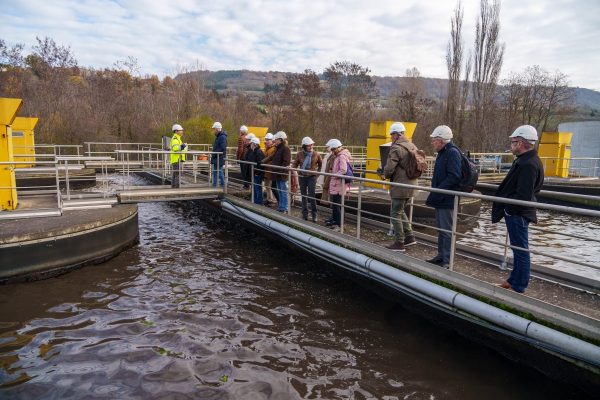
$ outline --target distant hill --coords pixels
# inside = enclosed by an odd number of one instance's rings
[[[221,91],[231,90],[247,92],[250,96],[258,98],[262,93],[265,84],[283,83],[285,76],[291,73],[276,71],[222,70],[220,71],[197,71],[187,73],[199,75],[204,81],[206,88]],[[593,118],[600,118],[600,92],[590,89],[575,87],[576,97],[576,106],[578,110],[578,117],[589,116]],[[407,78],[401,77],[373,76],[380,98],[385,99],[389,98],[397,89],[402,87]],[[446,97],[448,83],[447,79],[431,78],[424,77],[423,80],[427,94],[432,99],[441,100]]]

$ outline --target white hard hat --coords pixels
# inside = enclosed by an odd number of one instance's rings
[[[404,134],[404,133],[406,130],[404,125],[400,122],[395,122],[390,126],[389,133],[390,135],[394,133],[400,134]]]
[[[337,148],[341,147],[342,145],[341,141],[337,139],[331,139],[328,143],[330,148],[334,149]]]
[[[222,124],[219,122],[214,122],[212,126],[213,129],[222,129]]]
[[[248,130],[247,126],[243,125],[242,125],[239,130],[241,131],[239,132],[246,132],[247,134]]]
[[[278,139],[285,140],[287,139],[287,134],[283,131],[278,131],[273,137],[274,140]]]
[[[439,138],[447,140],[452,139],[453,137],[452,131],[448,126],[444,125],[441,125],[435,128],[430,136],[432,138]]]
[[[305,145],[311,145],[315,143],[310,137],[304,137],[302,140],[301,144],[304,146]]]
[[[329,139],[325,145],[328,149],[329,147],[330,149],[331,145],[332,140],[335,140],[333,139]]]
[[[529,125],[522,125],[517,128],[512,134],[509,138],[520,137],[528,141],[536,141],[538,140],[538,136],[537,131],[533,126]]]
[[[178,131],[182,131],[184,130],[182,126],[178,124],[174,124],[172,127],[172,130],[173,132]]]
[[[273,134],[269,132],[269,133],[266,134],[264,138],[265,142],[267,140],[273,140]]]
[[[259,145],[260,143],[260,139],[256,137],[252,137],[250,141],[253,144]]]
[[[246,135],[246,140],[250,140],[254,138],[256,138],[256,136],[254,134],[250,133]]]

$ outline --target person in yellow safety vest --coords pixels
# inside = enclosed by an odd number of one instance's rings
[[[170,148],[171,152],[170,157],[170,162],[172,170],[171,185],[172,188],[180,188],[180,178],[182,166],[186,159],[187,144],[182,142],[183,127],[177,123],[172,126],[173,135],[170,142]]]

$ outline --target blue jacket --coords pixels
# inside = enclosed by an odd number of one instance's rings
[[[438,152],[434,168],[431,187],[434,188],[459,191],[459,185],[462,175],[461,165],[462,165],[460,150],[450,141]],[[428,206],[440,209],[452,209],[454,205],[454,196],[431,192],[425,202]]]
[[[218,156],[219,163],[219,168],[223,166],[226,155],[227,141],[227,131],[222,131],[216,136],[213,147],[212,152],[219,152],[222,154]],[[212,153],[211,158],[211,164],[216,167],[217,164],[217,155]]]

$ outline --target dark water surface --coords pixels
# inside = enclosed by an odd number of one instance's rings
[[[210,213],[194,204],[140,204],[140,244],[104,264],[84,268],[46,281],[0,286],[0,398],[100,398],[297,399],[516,399],[583,398],[582,394],[549,379],[402,308],[401,304],[381,297],[317,261],[302,256]]]

